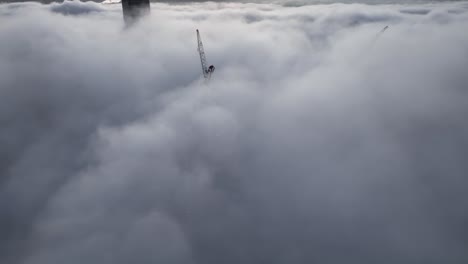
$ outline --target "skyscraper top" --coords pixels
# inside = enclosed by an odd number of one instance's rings
[[[149,13],[150,11],[150,4],[149,0],[122,0],[122,6],[125,23],[128,25],[134,22],[140,17]]]

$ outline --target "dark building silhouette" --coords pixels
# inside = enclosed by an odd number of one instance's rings
[[[150,1],[148,0],[121,0],[122,4],[124,19],[127,25],[132,23],[134,22],[140,17],[144,15],[149,14],[150,10]]]

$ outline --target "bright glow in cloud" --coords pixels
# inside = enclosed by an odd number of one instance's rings
[[[417,5],[314,5],[295,7],[267,4],[211,3],[174,5],[153,4],[151,15],[132,28],[124,29],[120,6],[104,6],[92,3],[66,2],[62,4],[42,5],[33,3],[0,5],[0,262],[12,264],[229,263],[462,263],[468,262],[467,208],[468,86],[468,7],[467,2]],[[208,62],[217,68],[209,85],[203,82],[196,45],[196,28],[201,30]],[[391,26],[384,34],[376,35],[386,25]]]

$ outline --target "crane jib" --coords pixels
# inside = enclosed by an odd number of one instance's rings
[[[211,76],[211,74],[214,70],[214,66],[211,65],[209,68],[207,65],[206,58],[203,46],[198,28],[196,31],[197,32],[198,50],[200,57],[201,64],[202,68],[203,75],[205,79],[210,78]]]

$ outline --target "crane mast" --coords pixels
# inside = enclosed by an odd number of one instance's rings
[[[202,68],[203,75],[205,79],[210,79],[211,77],[211,75],[214,71],[215,67],[212,65],[208,67],[207,66],[206,58],[202,41],[201,40],[200,34],[198,28],[196,31],[197,34],[198,50],[200,57],[201,64]]]

